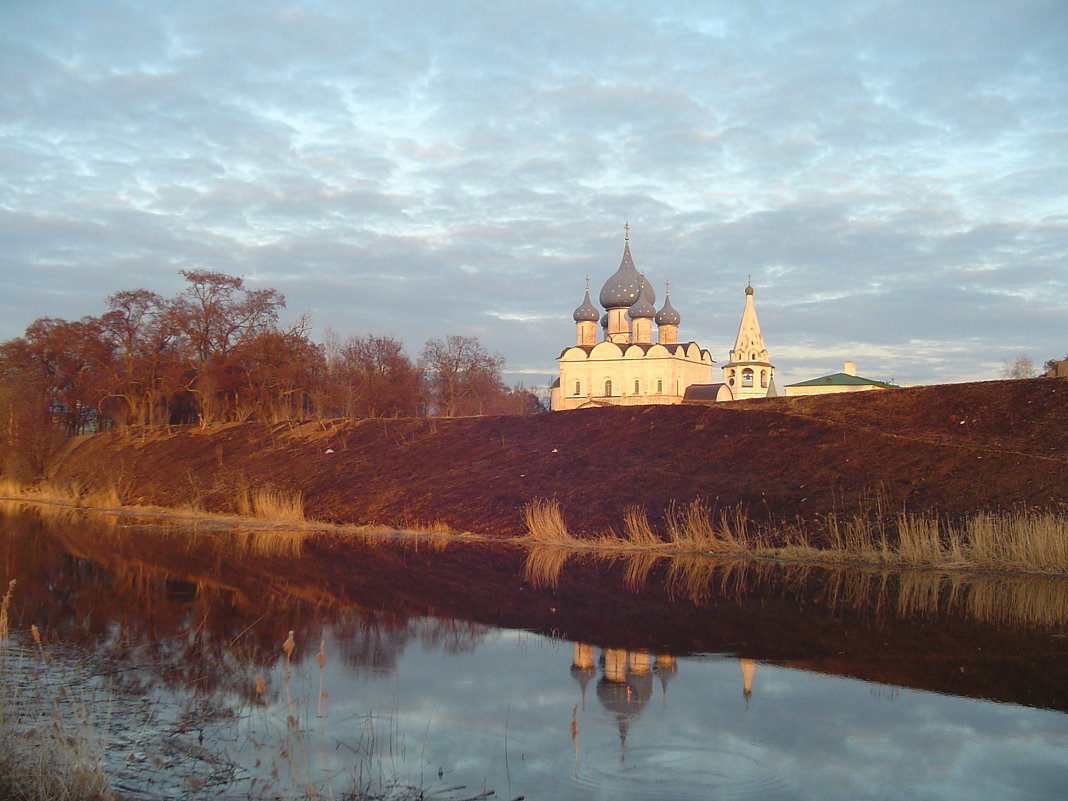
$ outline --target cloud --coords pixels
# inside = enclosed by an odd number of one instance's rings
[[[816,17],[804,3],[713,6],[532,2],[499,6],[405,2],[382,7],[240,3],[131,4],[111,0],[7,6],[1,11],[0,220],[7,246],[1,256],[0,338],[15,336],[37,316],[99,314],[106,294],[141,285],[167,294],[181,285],[177,270],[201,267],[243,274],[287,293],[291,312],[311,311],[318,331],[392,331],[416,352],[427,338],[475,333],[516,371],[552,374],[556,354],[574,337],[570,319],[587,273],[597,286],[618,266],[623,221],[630,220],[635,258],[657,286],[670,279],[685,338],[697,338],[721,362],[733,341],[744,283],[752,274],[769,349],[782,377],[840,360],[845,346],[872,357],[875,371],[921,382],[996,377],[991,365],[1024,349],[1037,363],[1063,352],[1067,242],[1063,204],[1068,150],[1068,62],[1062,46],[1068,23],[1058,4],[832,2]],[[912,341],[931,342],[921,361]]]

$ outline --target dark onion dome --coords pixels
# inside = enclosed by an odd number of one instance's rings
[[[588,288],[587,287],[583,302],[580,306],[576,308],[573,314],[573,318],[575,322],[597,322],[600,317],[600,313],[593,305],[591,301]]]
[[[606,329],[608,328],[609,318],[607,312],[601,317],[600,323],[602,328]]]
[[[681,323],[681,318],[679,314],[673,307],[670,302],[670,296],[667,294],[664,305],[655,317],[655,321],[658,326],[677,326]]]
[[[655,296],[652,291],[649,284],[645,281],[643,276],[638,299],[629,307],[628,314],[632,319],[645,318],[653,318],[656,314],[656,310],[652,300]]]
[[[600,305],[606,309],[628,308],[637,300],[641,289],[642,279],[635,267],[630,252],[629,239],[625,241],[624,253],[619,268],[605,283],[600,291],[599,298]]]
[[[656,299],[655,293],[651,285],[644,274],[640,274],[643,285],[642,284],[641,296],[652,305],[655,305]]]

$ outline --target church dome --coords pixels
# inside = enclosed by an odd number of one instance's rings
[[[607,329],[609,322],[609,318],[607,312],[601,317],[600,323],[602,328]]]
[[[655,295],[649,284],[642,275],[641,289],[637,299],[629,308],[628,312],[631,319],[646,318],[653,318],[656,314],[656,310],[654,305]]]
[[[755,295],[754,294],[754,289],[750,283],[746,288],[745,290],[745,294],[749,296]]]
[[[583,302],[580,306],[576,308],[573,314],[573,318],[575,322],[598,322],[600,315],[599,311],[593,305],[591,301],[588,288],[587,287]]]
[[[681,323],[681,317],[678,312],[674,309],[670,302],[670,295],[666,296],[664,305],[655,317],[655,321],[658,326],[670,325],[677,326]]]
[[[630,252],[629,239],[625,241],[624,253],[619,268],[605,283],[601,289],[599,296],[599,302],[605,309],[628,308],[637,300],[641,291],[642,279],[635,267]]]

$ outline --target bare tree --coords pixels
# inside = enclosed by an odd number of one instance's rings
[[[363,335],[350,337],[337,347],[329,377],[335,402],[344,417],[399,417],[414,416],[420,413],[422,402],[420,372],[404,352],[402,343],[390,336]]]
[[[276,331],[279,311],[285,307],[285,298],[274,289],[246,290],[242,278],[215,272],[198,270],[181,272],[190,285],[171,305],[172,324],[181,335],[191,370],[185,389],[197,396],[197,416],[202,424],[223,420],[233,405],[242,381],[242,370],[232,361],[234,352],[260,335]]]
[[[1008,379],[1021,379],[1032,378],[1036,376],[1037,372],[1030,358],[1023,353],[1011,359],[1006,359],[1001,370],[1002,377]]]
[[[498,354],[489,354],[474,336],[451,335],[443,340],[428,340],[418,363],[424,372],[430,411],[437,416],[448,417],[485,413],[491,401],[505,391],[501,377],[504,358]]]
[[[167,398],[181,386],[182,356],[176,345],[177,334],[168,302],[156,293],[141,289],[118,292],[106,300],[109,311],[100,318],[104,337],[112,349],[113,358],[103,366],[107,379],[108,399],[115,400],[109,413],[116,424],[136,424],[143,425],[166,421],[168,416]]]

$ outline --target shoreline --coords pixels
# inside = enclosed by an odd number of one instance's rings
[[[713,547],[669,541],[631,541],[610,533],[592,538],[572,537],[565,541],[539,539],[537,532],[528,528],[527,534],[513,537],[451,531],[436,527],[432,530],[402,529],[381,525],[340,524],[308,520],[301,522],[155,506],[96,506],[34,496],[20,496],[0,495],[0,502],[32,504],[120,518],[173,522],[196,528],[218,528],[261,531],[283,535],[289,533],[308,537],[320,535],[344,539],[346,535],[386,540],[400,540],[478,543],[510,546],[532,552],[552,552],[570,556],[582,554],[598,557],[612,556],[642,558],[705,558],[741,562],[865,570],[916,571],[940,572],[964,575],[1068,579],[1068,567],[1043,570],[955,562],[911,561],[882,552],[865,554],[801,545],[774,547]],[[137,523],[146,527],[153,523]]]

